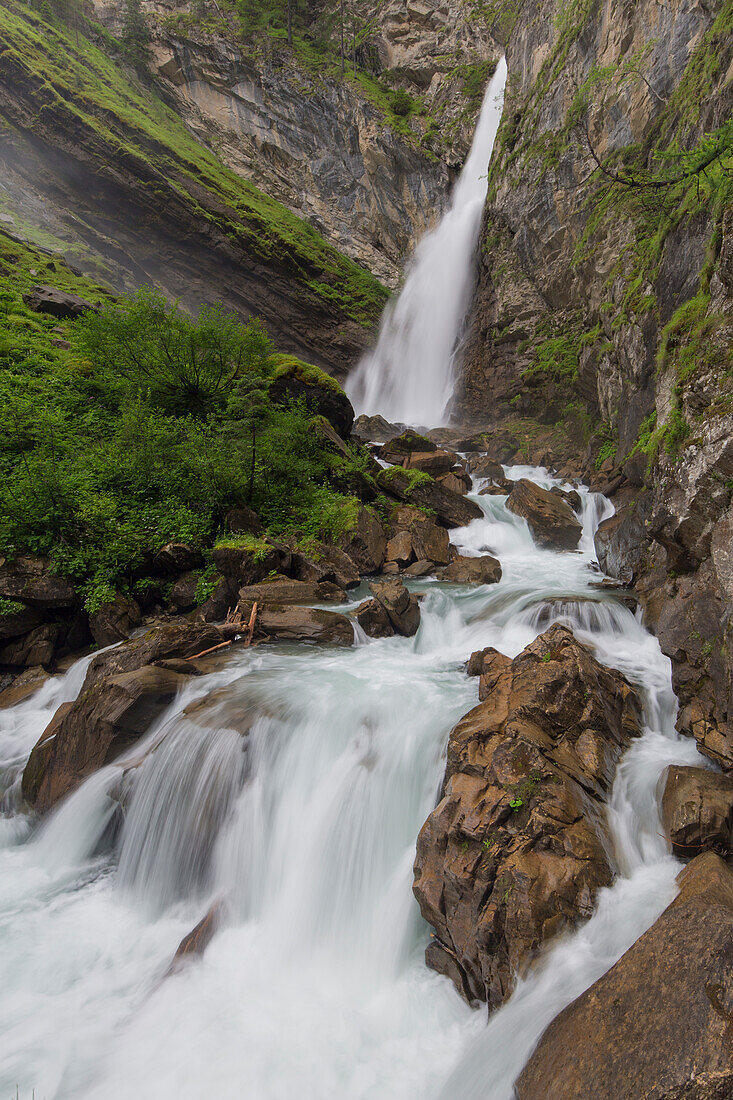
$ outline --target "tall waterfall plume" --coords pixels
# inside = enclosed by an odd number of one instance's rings
[[[501,116],[507,69],[502,57],[487,88],[469,156],[453,192],[449,208],[437,226],[421,240],[408,267],[402,291],[385,311],[376,347],[362,359],[347,381],[346,390],[358,412],[380,413],[391,420],[426,426],[439,426],[453,391],[456,349],[473,285],[473,256],[487,190],[488,165]]]

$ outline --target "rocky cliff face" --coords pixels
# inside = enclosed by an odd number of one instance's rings
[[[578,453],[590,438],[589,455],[615,470],[618,514],[600,535],[599,556],[606,570],[639,587],[650,624],[673,661],[675,685],[681,700],[680,728],[695,735],[705,753],[733,768],[730,637],[731,419],[733,348],[733,126],[733,5],[728,0],[625,3],[620,0],[549,0],[543,4],[485,5],[490,30],[506,43],[509,75],[503,121],[493,159],[478,261],[479,273],[456,408],[463,414],[504,423],[522,414],[549,424],[573,422]]]

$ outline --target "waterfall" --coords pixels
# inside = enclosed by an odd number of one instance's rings
[[[591,568],[594,528],[611,507],[602,496],[580,490],[584,536],[578,554],[537,548],[525,521],[506,510],[504,497],[473,495],[484,515],[450,536],[466,555],[499,547],[504,572],[499,584],[473,587],[413,582],[423,593],[421,626],[415,638],[368,639],[344,650],[302,646],[267,646],[233,652],[224,669],[194,680],[130,754],[92,776],[29,837],[30,823],[6,829],[0,838],[0,983],[0,1095],[43,1096],[48,1100],[127,1100],[131,1096],[192,1100],[210,1094],[228,1100],[368,1100],[375,1095],[390,1100],[511,1100],[513,1081],[551,1017],[601,975],[652,922],[673,895],[678,864],[660,833],[655,787],[666,764],[699,761],[694,742],[677,737],[669,661],[630,609],[593,585],[599,574]],[[490,644],[512,657],[555,621],[567,623],[608,664],[637,684],[645,703],[645,732],[627,751],[618,768],[608,813],[620,872],[589,921],[553,944],[492,1019],[464,1004],[449,981],[427,970],[422,957],[429,935],[410,892],[416,835],[440,792],[447,731],[476,702],[476,683],[462,671],[467,655]],[[80,689],[85,662],[3,716],[5,760],[23,760],[57,703]],[[176,945],[215,901],[223,903],[221,925],[202,958],[166,977]],[[551,486],[557,483],[546,470],[518,467],[505,472]],[[6,772],[5,784],[17,786],[17,764]]]
[[[357,412],[380,413],[390,420],[431,427],[440,424],[453,391],[456,348],[474,284],[474,254],[487,188],[488,165],[500,119],[507,69],[502,57],[486,91],[472,146],[448,207],[439,224],[421,240],[406,273],[404,285],[397,299],[386,307],[376,347],[366,356],[347,379],[346,390]]]

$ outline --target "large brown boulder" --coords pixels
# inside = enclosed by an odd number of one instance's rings
[[[467,584],[487,584],[496,583],[501,580],[502,570],[500,562],[491,555],[484,555],[477,557],[466,557],[459,555],[442,571],[441,579],[454,583]]]
[[[430,561],[436,564],[447,564],[450,559],[450,541],[447,529],[439,525],[433,517],[425,514],[421,509],[401,503],[392,509],[389,524],[392,537],[399,536],[406,532],[409,536],[412,556],[411,560]],[[388,552],[386,560],[391,560]]]
[[[23,301],[29,308],[37,312],[49,314],[59,319],[76,318],[89,311],[98,312],[98,308],[90,302],[76,295],[48,285],[36,285],[29,292],[23,295]]]
[[[246,537],[242,539],[223,540],[212,550],[212,561],[218,573],[240,585],[249,585],[256,584],[273,572],[288,573],[291,563],[291,554],[289,548],[277,544]]]
[[[431,451],[410,453],[402,464],[406,469],[413,469],[425,472],[434,477],[449,473],[459,460],[456,455],[441,449],[434,449]]]
[[[407,637],[413,636],[417,632],[420,622],[420,611],[417,597],[411,594],[398,578],[394,578],[385,581],[372,583],[369,587],[378,603],[382,606],[396,634]]]
[[[352,429],[352,436],[361,441],[383,444],[397,436],[400,432],[406,430],[406,426],[401,424],[392,424],[379,414],[371,415],[361,414],[354,422]]]
[[[0,642],[25,635],[43,622],[43,616],[38,610],[18,604],[11,605],[8,611],[0,615]]]
[[[62,706],[33,750],[23,774],[22,787],[23,796],[39,812],[45,812],[89,775],[115,759],[144,734],[186,681],[184,676],[165,668],[149,665],[142,668],[112,676],[84,692],[77,702]]]
[[[388,469],[381,469],[376,478],[379,487],[386,493],[399,500],[428,509],[433,512],[442,525],[449,528],[464,526],[484,514],[476,503],[457,493],[453,492],[427,476],[419,478],[419,471],[407,471],[398,466],[393,466]]]
[[[733,778],[699,767],[673,766],[667,768],[663,777],[662,818],[665,830],[670,839],[675,854],[684,859],[691,859],[706,850],[714,850],[727,857],[733,848]]]
[[[353,644],[354,637],[352,624],[346,616],[326,610],[291,606],[286,607],[268,606],[258,615],[257,630],[268,638],[316,643],[339,646],[349,646]]]
[[[39,812],[46,812],[62,797],[73,790],[90,774],[113,759],[136,739],[146,732],[149,724],[161,711],[184,680],[182,676],[162,668],[151,668],[153,662],[193,656],[220,643],[233,635],[233,631],[200,623],[175,623],[156,628],[139,637],[96,655],[89,664],[84,684],[76,701],[60,708],[32,751],[24,772],[22,786],[24,798]]]
[[[503,466],[493,458],[486,454],[472,454],[468,456],[467,464],[467,468],[470,474],[479,478],[488,478],[499,484],[503,484],[506,480]]]
[[[680,893],[651,928],[622,957],[616,965],[553,1020],[515,1086],[518,1100],[722,1100],[733,1096],[733,1060],[731,1038],[733,1011],[733,872],[716,854],[708,852],[696,858],[679,876]]]
[[[338,541],[338,547],[346,553],[362,574],[369,574],[378,572],[384,564],[387,538],[383,525],[375,513],[367,506],[360,506],[353,523]]]
[[[156,552],[152,560],[152,568],[154,572],[164,574],[171,575],[196,569],[203,564],[203,557],[200,551],[186,543],[169,543]]]
[[[356,620],[367,635],[374,638],[394,637],[395,629],[385,608],[377,599],[373,598],[359,605],[354,613]]]
[[[543,489],[527,479],[521,479],[515,482],[507,499],[506,506],[510,511],[526,519],[536,543],[541,547],[559,550],[571,550],[576,548],[582,535],[582,526],[568,503],[559,495]]]
[[[343,590],[358,586],[360,582],[360,573],[352,559],[340,548],[331,544],[321,543],[314,543],[311,558],[299,551],[292,552],[292,574],[295,579],[311,583],[331,582]]]
[[[29,557],[19,557],[10,562],[0,558],[0,597],[34,608],[49,610],[70,609],[77,603],[76,591],[68,580],[55,574],[52,564],[45,559]]]
[[[648,541],[645,522],[649,510],[643,497],[640,502],[632,507],[630,503],[618,509],[614,515],[600,523],[594,537],[595,550],[599,565],[604,573],[621,581],[626,585],[633,584],[641,568]]]
[[[426,956],[429,965],[450,977],[467,1000],[487,1001],[493,1009],[510,994],[517,974],[522,973],[544,941],[592,913],[596,892],[612,880],[603,810],[618,759],[630,738],[640,733],[640,706],[635,693],[619,673],[604,668],[565,626],[555,625],[513,660],[495,652],[481,654],[485,700],[464,717],[450,734],[442,797],[420,832],[416,851],[414,891],[423,915],[436,931]]]

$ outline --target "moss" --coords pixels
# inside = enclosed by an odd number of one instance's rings
[[[218,539],[215,544],[215,549],[241,549],[247,551],[255,562],[260,562],[264,560],[272,548],[264,539],[259,539],[251,535],[244,534],[240,535],[225,536]]]
[[[284,354],[278,354],[271,357],[271,362],[273,370],[273,379],[284,378],[293,378],[307,386],[312,386],[328,390],[343,395],[343,390],[339,383],[332,377],[315,365],[307,363],[292,355]]]
[[[0,57],[0,73],[34,102],[37,112],[34,128],[41,130],[46,115],[50,124],[75,135],[86,134],[87,152],[104,173],[110,160],[121,163],[164,202],[169,196],[185,202],[195,216],[214,224],[246,252],[267,262],[282,265],[289,276],[322,300],[362,326],[371,327],[379,315],[389,294],[370,273],[339,253],[308,224],[223,165],[211,150],[200,144],[152,87],[139,87],[134,76],[82,33],[77,36],[61,25],[48,22],[20,0],[9,0],[0,7],[0,32],[5,46]]]
[[[379,480],[384,484],[399,484],[402,491],[409,497],[419,486],[432,483],[434,479],[427,472],[403,468],[399,466],[390,466],[379,475]]]

